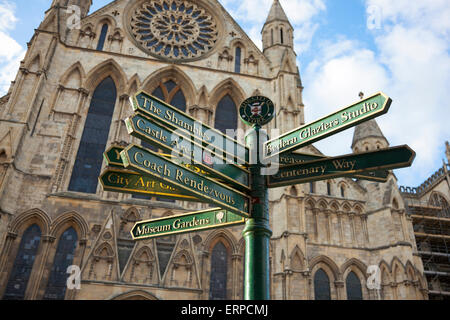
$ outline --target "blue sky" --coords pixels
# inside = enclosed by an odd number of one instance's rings
[[[450,139],[449,125],[450,111],[450,1],[444,0],[280,0],[295,30],[295,49],[303,82],[306,121],[309,122],[337,110],[358,100],[358,92],[363,91],[367,96],[382,90],[394,100],[389,113],[376,120],[392,146],[407,144],[418,153],[412,168],[395,170],[400,185],[418,186],[439,168],[445,155],[445,141]],[[22,59],[26,46],[52,0],[0,0],[0,92],[0,96],[6,92],[17,71],[18,62]],[[257,45],[261,47],[260,32],[273,0],[219,0]],[[321,151],[331,156],[351,153],[352,129],[351,129],[316,144]],[[107,4],[110,0],[95,0],[91,12]]]

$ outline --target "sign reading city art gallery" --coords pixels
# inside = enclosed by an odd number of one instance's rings
[[[182,131],[186,137],[194,139],[202,143],[210,149],[215,149],[218,153],[222,153],[231,161],[235,161],[240,164],[248,164],[249,154],[248,148],[231,138],[217,130],[210,127],[196,120],[187,114],[168,104],[144,92],[141,92],[130,98],[133,109],[138,112],[143,113],[157,120],[168,127]]]
[[[232,212],[227,211],[220,208],[215,208],[207,210],[151,220],[138,222],[132,229],[131,233],[133,240],[139,240],[164,236],[189,232],[210,230],[215,228],[230,227],[244,224],[246,219]]]
[[[179,160],[193,165],[208,173],[208,175],[218,179],[241,190],[249,190],[249,172],[242,167],[232,164],[225,164],[225,160],[220,155],[213,151],[207,150],[204,146],[184,137],[174,134],[172,130],[157,122],[140,114],[137,114],[125,120],[126,126],[129,134],[147,142],[170,153],[175,150],[180,156]]]
[[[268,184],[269,188],[273,188],[304,183],[307,182],[327,179],[345,176],[349,176],[366,171],[388,170],[410,166],[415,158],[415,152],[407,146],[400,146],[387,149],[358,154],[354,154],[321,160],[306,162],[299,165],[282,166],[277,174],[268,177]]]
[[[366,121],[387,113],[392,101],[389,97],[382,93],[377,94],[343,109],[312,123],[291,131],[277,138],[266,142],[264,147],[266,156],[270,157],[278,155],[288,151],[293,151],[300,148],[342,131]]]
[[[250,198],[245,194],[212,179],[199,175],[191,170],[164,158],[156,153],[136,145],[130,145],[120,153],[125,167],[144,174],[150,175],[179,190],[184,193],[216,205],[245,217],[249,217],[249,206]]]
[[[201,202],[199,199],[182,193],[175,188],[168,186],[164,183],[147,175],[142,175],[134,172],[114,169],[107,169],[99,178],[100,183],[105,191],[126,193],[133,194],[149,195],[150,196],[163,197],[168,199],[190,201],[197,202]]]
[[[292,153],[285,153],[279,156],[279,162],[281,166],[300,164],[311,161],[329,159],[329,157],[315,155],[309,154],[302,154],[296,153],[290,152]],[[364,172],[357,174],[352,175],[353,178],[378,182],[386,182],[389,175],[389,171],[383,170],[380,170],[372,172]]]

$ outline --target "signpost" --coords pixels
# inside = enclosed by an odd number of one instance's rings
[[[203,124],[181,111],[144,92],[140,92],[130,99],[135,115],[126,120],[128,132],[135,137],[146,141],[170,154],[162,155],[133,144],[125,148],[114,146],[105,152],[104,157],[109,167],[99,178],[104,190],[136,194],[148,194],[180,200],[203,202],[220,206],[218,208],[135,223],[131,233],[134,240],[139,240],[169,235],[245,224],[243,235],[246,243],[244,296],[245,300],[269,300],[269,242],[272,234],[269,224],[269,188],[273,188],[338,177],[347,177],[386,182],[391,169],[410,166],[416,154],[407,145],[370,152],[333,157],[294,153],[295,150],[386,113],[391,105],[391,99],[383,93],[376,94],[319,120],[301,127],[268,141],[266,132],[260,127],[272,121],[276,108],[270,99],[260,96],[252,97],[244,101],[240,107],[239,113],[242,121],[253,127],[246,139],[247,147],[216,130]],[[261,172],[269,158],[278,159],[281,166],[277,173],[266,177]]]
[[[137,222],[131,231],[133,240],[140,240],[190,232],[195,232],[209,230],[217,228],[229,227],[245,224],[245,218],[231,212],[218,208],[213,209],[167,217],[145,221]]]

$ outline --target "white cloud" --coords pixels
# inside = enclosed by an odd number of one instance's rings
[[[435,0],[414,2],[401,0],[392,1],[382,0],[367,0],[366,4],[380,7],[382,21],[380,30],[373,30],[376,46],[376,51],[367,49],[359,42],[345,38],[323,41],[320,51],[315,59],[304,72],[306,116],[308,121],[312,121],[319,117],[339,109],[357,100],[357,93],[362,90],[367,95],[382,90],[392,97],[393,103],[388,114],[377,119],[381,129],[392,145],[408,144],[418,153],[413,166],[414,176],[409,169],[396,170],[400,184],[416,186],[441,166],[442,150],[445,140],[449,140],[450,130],[446,120],[450,115],[450,88],[450,43],[449,38],[450,30],[448,1]],[[324,153],[332,155],[348,153],[353,132],[350,130],[316,144]]]
[[[18,20],[15,15],[15,7],[10,1],[0,1],[0,44],[1,42],[0,51],[0,96],[5,95],[10,86],[10,82],[14,79],[20,64],[20,62],[23,58],[26,51],[13,38],[9,33],[11,31],[15,29],[15,25]]]

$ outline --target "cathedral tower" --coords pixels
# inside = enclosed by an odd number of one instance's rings
[[[278,111],[278,115],[276,125],[283,133],[304,124],[304,117],[302,95],[303,88],[299,72],[296,61],[297,57],[294,48],[294,30],[283,8],[278,0],[274,0],[265,23],[262,30],[263,53],[271,63],[271,70],[276,79],[273,87],[277,98],[275,101]]]

